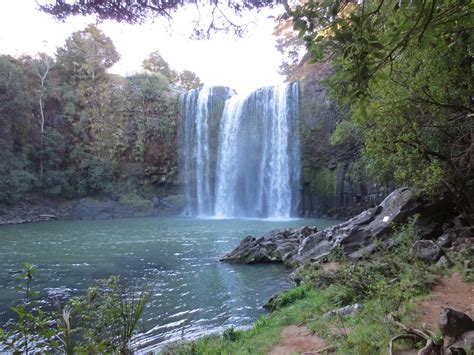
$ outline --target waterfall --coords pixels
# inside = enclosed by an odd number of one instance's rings
[[[185,215],[194,216],[210,216],[213,212],[213,197],[214,189],[211,185],[213,171],[211,174],[212,157],[212,148],[217,145],[217,141],[213,143],[211,135],[212,128],[208,125],[223,113],[219,106],[223,106],[226,99],[233,93],[230,89],[222,87],[203,87],[203,88],[191,90],[180,95],[179,101],[180,113],[182,123],[181,140],[182,153],[181,160],[181,175],[185,186],[186,204]]]
[[[297,82],[278,86],[260,89],[246,96],[234,95],[226,104],[222,119],[216,175],[216,192],[215,213],[216,217],[264,217],[275,218],[290,217],[296,208],[299,185],[300,166],[299,161],[298,103],[298,89]]]
[[[228,89],[225,93],[225,106],[213,110],[218,115],[211,115],[210,112],[218,101],[211,87],[190,91],[181,96],[180,105],[184,131],[182,145],[184,167],[183,171],[186,196],[188,202],[187,215],[231,217],[283,218],[293,216],[299,201],[300,165],[300,150],[298,120],[298,83],[289,83],[273,87],[263,88],[247,95],[233,95]],[[208,132],[211,122],[217,128],[213,135]],[[211,136],[215,141],[215,146],[209,143]]]

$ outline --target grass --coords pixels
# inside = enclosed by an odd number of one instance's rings
[[[193,341],[169,345],[163,352],[169,354],[265,354],[279,341],[283,327],[290,324],[305,325],[313,332],[324,339],[335,354],[385,354],[391,338],[400,333],[400,329],[387,319],[389,313],[405,325],[414,325],[416,321],[416,302],[429,292],[433,284],[440,275],[440,271],[436,266],[426,264],[416,258],[411,252],[411,246],[415,237],[413,228],[409,225],[399,229],[396,233],[394,245],[384,248],[381,243],[377,258],[356,263],[351,263],[340,256],[340,249],[334,257],[341,261],[342,267],[336,272],[326,272],[317,264],[307,265],[302,272],[303,282],[300,286],[283,293],[272,302],[274,312],[257,320],[252,328],[248,330],[227,329],[223,335],[206,336]],[[323,315],[327,311],[353,303],[360,303],[364,306],[361,311],[350,317],[337,316],[329,319]],[[421,344],[405,344],[415,346]]]

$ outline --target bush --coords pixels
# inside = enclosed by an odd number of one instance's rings
[[[112,277],[106,280],[98,281],[97,285],[89,288],[87,296],[73,297],[60,312],[44,312],[39,306],[40,302],[36,300],[39,295],[30,288],[36,270],[31,264],[25,263],[24,269],[19,275],[19,279],[24,285],[21,289],[26,297],[19,306],[11,308],[17,315],[17,320],[8,322],[0,331],[0,342],[3,346],[2,350],[12,350],[16,352],[27,352],[34,349],[43,352],[74,354],[75,353],[112,353],[131,354],[130,341],[138,325],[149,294],[144,290],[126,286],[121,283],[119,277]]]

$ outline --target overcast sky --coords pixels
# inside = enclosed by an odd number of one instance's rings
[[[210,85],[224,85],[232,87],[240,92],[252,90],[263,86],[276,85],[285,79],[276,72],[282,56],[275,50],[275,42],[272,32],[275,23],[269,16],[268,12],[246,18],[251,24],[249,35],[243,38],[236,38],[231,35],[215,35],[209,40],[194,41],[189,39],[193,25],[191,21],[197,17],[192,8],[176,15],[170,29],[165,20],[159,19],[144,25],[130,25],[107,21],[97,26],[112,39],[122,59],[109,71],[123,75],[131,74],[141,70],[141,63],[151,52],[158,50],[174,69],[180,70],[187,69],[196,72],[204,83]],[[62,46],[66,38],[74,31],[81,30],[89,23],[93,22],[93,18],[76,17],[68,19],[65,23],[58,22],[49,15],[38,11],[34,0],[3,0],[0,15],[0,53],[18,56],[24,53],[33,54],[41,51],[53,54],[58,46]]]

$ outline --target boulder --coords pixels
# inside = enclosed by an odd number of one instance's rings
[[[468,315],[464,313],[451,308],[444,308],[440,314],[438,320],[438,324],[442,334],[445,337],[456,339],[462,334],[466,332],[474,330],[474,322]]]
[[[419,240],[414,243],[412,250],[416,256],[424,261],[429,262],[436,262],[440,258],[442,250],[437,243],[431,240]]]

